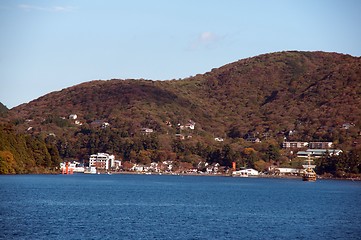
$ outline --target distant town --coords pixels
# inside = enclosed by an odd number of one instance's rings
[[[244,177],[265,175],[282,176],[299,176],[303,173],[304,169],[298,168],[279,167],[275,165],[269,167],[267,171],[263,172],[260,172],[254,169],[245,167],[237,169],[235,163],[233,163],[232,167],[222,166],[218,163],[214,163],[210,164],[202,161],[195,167],[186,164],[173,161],[153,162],[147,165],[134,163],[127,161],[123,162],[115,158],[115,156],[107,153],[98,153],[96,154],[92,154],[86,164],[75,161],[69,162],[64,162],[60,163],[60,170],[62,174],[84,173],[87,174],[102,174],[125,173],[150,174],[180,174],[203,175],[228,175],[236,177]],[[297,158],[320,158],[327,155],[332,156],[338,156],[343,150],[333,148],[333,142],[285,142],[283,144],[283,148],[291,150],[308,148],[308,149],[296,152]],[[146,129],[145,132],[150,131]]]

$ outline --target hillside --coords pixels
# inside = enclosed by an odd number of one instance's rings
[[[8,108],[0,102],[0,117],[5,116],[8,111]]]
[[[349,149],[356,147],[360,139],[361,119],[361,58],[336,53],[314,52],[278,52],[241,60],[193,77],[181,80],[160,81],[140,80],[124,80],[92,81],[51,93],[10,110],[8,119],[14,123],[18,131],[36,136],[40,134],[44,138],[52,137],[62,157],[83,158],[96,151],[114,152],[124,159],[129,159],[131,150],[138,154],[142,150],[153,150],[173,152],[182,158],[190,157],[190,161],[209,157],[209,151],[229,145],[235,153],[250,145],[244,139],[251,137],[257,137],[278,147],[284,139],[310,141],[333,141],[338,148]],[[187,139],[178,147],[177,137],[179,133],[192,138]],[[180,128],[190,122],[195,122],[195,130]],[[141,133],[142,128],[149,128],[154,131],[151,135]],[[223,144],[213,142],[215,137],[221,137],[225,139]],[[145,142],[153,143],[153,147],[138,146]],[[208,148],[208,153],[200,153],[201,149],[194,150],[196,145],[204,150]],[[77,121],[68,119],[71,114],[77,114]],[[110,124],[102,128],[102,123]]]

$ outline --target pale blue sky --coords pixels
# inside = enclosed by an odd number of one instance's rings
[[[118,78],[122,79],[137,78],[156,80],[163,80],[183,78],[202,73],[240,59],[271,52],[290,50],[339,52],[356,56],[361,56],[361,0],[260,0],[131,0],[127,1],[115,0],[62,0],[31,1],[1,0],[0,8],[0,101],[10,108],[37,98],[47,93],[60,90],[89,80]]]

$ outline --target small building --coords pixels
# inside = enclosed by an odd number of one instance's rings
[[[166,171],[170,171],[170,173],[173,169],[173,161],[163,161],[162,163],[164,168]]]
[[[238,171],[234,171],[232,172],[232,176],[246,177],[251,176],[258,176],[259,174],[259,172],[257,170],[249,168],[250,169],[243,169]]]
[[[68,172],[69,170],[72,174],[73,172],[76,173],[84,173],[85,170],[84,165],[76,161],[72,161],[74,162],[67,162],[69,163],[64,162],[60,163],[60,169],[63,173],[65,171],[66,167],[67,164],[68,166],[67,165],[68,168]]]
[[[141,164],[135,164],[132,169],[133,171],[138,172],[145,172],[149,171],[149,167],[146,166]]]
[[[193,121],[191,120],[190,119],[186,125],[182,125],[178,124],[178,125],[181,131],[182,130],[189,129],[194,130],[195,128],[196,123]]]
[[[142,128],[141,131],[141,133],[146,135],[150,134],[154,132],[154,130],[149,128]]]
[[[332,156],[334,155],[337,156],[341,153],[342,153],[342,150],[338,149],[308,149],[305,151],[298,151],[297,153],[297,157],[306,158],[310,157],[319,158],[327,155]]]
[[[213,139],[218,142],[223,142],[225,140],[223,138],[217,137]]]
[[[276,175],[296,175],[300,174],[300,169],[292,168],[274,168],[274,171]]]
[[[346,123],[342,124],[342,127],[340,128],[347,130],[355,126],[355,124],[353,123]]]
[[[102,120],[95,120],[91,122],[90,125],[92,127],[98,127],[103,128],[103,127],[106,122]]]
[[[182,134],[175,134],[175,137],[179,140],[184,140],[185,138],[186,137]]]
[[[331,142],[310,142],[309,144],[309,148],[312,149],[329,149],[333,147],[333,143]]]
[[[79,120],[75,120],[74,124],[75,122],[75,124],[80,126],[83,125]]]
[[[254,143],[259,143],[262,141],[258,138],[252,137],[248,137],[246,140],[246,141]]]
[[[69,119],[74,120],[76,120],[78,116],[76,115],[78,114],[70,114],[69,117]]]
[[[303,148],[308,146],[308,142],[291,142],[285,141],[284,143],[283,141],[282,147],[285,148]]]

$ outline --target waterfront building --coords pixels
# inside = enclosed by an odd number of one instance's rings
[[[110,155],[106,153],[98,153],[96,154],[92,154],[89,159],[89,167],[95,167],[98,169],[103,169],[107,170],[110,168],[116,167],[115,166],[115,159],[114,155]]]

